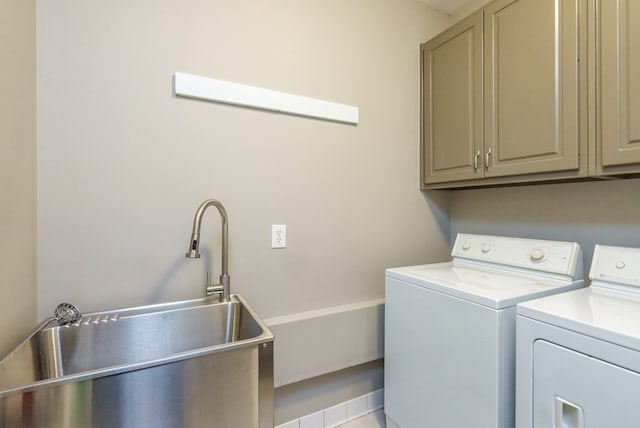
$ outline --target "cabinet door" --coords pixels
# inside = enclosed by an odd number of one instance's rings
[[[485,68],[485,155],[486,177],[573,170],[579,168],[579,62],[580,44],[584,41],[579,24],[579,0],[498,0],[486,6],[484,18]]]
[[[422,70],[422,175],[423,185],[435,183],[470,179],[482,177],[481,153],[482,147],[482,12],[477,12],[421,46]]]
[[[640,2],[636,0],[599,0],[597,15],[599,23],[597,32],[598,42],[597,62],[599,81],[597,96],[600,100],[598,114],[600,129],[597,133],[601,157],[599,166],[604,167],[640,163],[640,24]],[[640,172],[640,167],[636,166],[635,170]]]

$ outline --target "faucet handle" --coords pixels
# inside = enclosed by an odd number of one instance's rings
[[[206,281],[205,288],[207,297],[208,296],[215,294],[219,296],[219,298],[222,298],[223,294],[224,288],[221,284],[211,284],[211,276],[210,272],[207,272],[206,277]]]
[[[215,295],[217,297],[218,301],[222,301],[223,300],[224,290],[223,286],[219,285],[208,285],[206,289],[206,297]]]

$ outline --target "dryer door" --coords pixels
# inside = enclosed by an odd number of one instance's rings
[[[533,409],[534,427],[539,428],[555,427],[560,428],[637,428],[640,424],[640,407],[637,402],[640,395],[640,374],[572,350],[541,340],[534,342],[533,373],[534,380]]]

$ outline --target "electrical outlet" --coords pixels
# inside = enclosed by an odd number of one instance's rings
[[[272,225],[272,249],[277,249],[286,248],[286,225]]]

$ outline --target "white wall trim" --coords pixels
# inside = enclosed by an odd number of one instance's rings
[[[198,76],[180,72],[176,72],[174,76],[174,95],[179,96],[260,109],[302,116],[311,117],[357,125],[359,121],[359,111],[358,107],[301,96],[252,86]]]
[[[379,359],[383,357],[384,329],[384,298],[361,302],[266,319],[265,322],[274,334],[274,385],[278,387]]]
[[[305,320],[319,317],[328,316],[349,311],[357,310],[381,304],[384,304],[384,298],[379,298],[366,301],[330,307],[304,312],[269,318],[263,321],[269,326]]]

